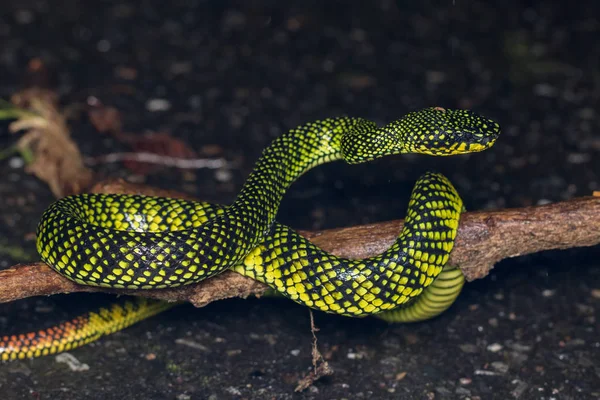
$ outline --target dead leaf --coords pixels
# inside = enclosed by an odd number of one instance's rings
[[[17,144],[17,148],[23,153],[28,153],[32,155],[31,160],[26,166],[26,170],[48,184],[54,195],[59,198],[67,195],[81,192],[90,185],[93,177],[92,171],[85,167],[82,157],[77,146],[71,139],[69,130],[65,118],[58,107],[58,97],[55,92],[43,89],[35,88],[22,91],[12,96],[11,101],[18,107],[30,111],[32,114],[24,114],[8,126],[11,133],[26,131]]]

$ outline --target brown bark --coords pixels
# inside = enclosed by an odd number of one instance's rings
[[[467,212],[462,216],[456,244],[450,258],[450,263],[459,266],[469,281],[485,277],[499,260],[545,250],[596,245],[600,243],[600,196],[591,196],[553,204],[531,207],[493,211]],[[263,294],[267,286],[232,272],[227,272],[197,284],[175,289],[134,291],[89,287],[76,284],[60,276],[42,262],[25,265],[17,265],[7,270],[0,271],[0,302],[7,302],[31,296],[76,292],[103,292],[124,293],[175,301],[188,301],[199,307],[220,299]],[[337,255],[352,258],[365,258],[385,251],[394,240],[403,225],[401,220],[313,232],[300,232],[318,246]],[[92,191],[110,193],[135,193],[176,197],[187,197],[179,193],[117,181],[110,181],[96,185]]]

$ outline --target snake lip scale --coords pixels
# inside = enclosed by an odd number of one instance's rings
[[[375,315],[389,322],[412,322],[432,318],[450,307],[460,292],[465,280],[459,269],[446,264],[455,240],[463,204],[455,188],[442,174],[427,172],[419,178],[411,194],[404,227],[391,247],[380,255],[362,260],[353,260],[337,257],[320,249],[290,228],[276,222],[275,217],[282,198],[292,183],[309,169],[324,163],[342,159],[351,165],[393,154],[414,153],[445,156],[483,151],[494,144],[500,132],[499,124],[469,110],[454,110],[432,107],[410,113],[382,127],[363,118],[341,117],[311,122],[293,129],[277,138],[264,151],[233,203],[229,206],[167,198],[136,195],[84,194],[65,197],[52,204],[44,213],[38,226],[37,247],[42,259],[60,274],[80,284],[126,289],[154,289],[179,286],[200,281],[230,269],[269,285],[273,291],[303,305],[329,313],[355,317]],[[55,327],[24,335],[0,337],[0,359],[5,360],[46,355],[77,347],[169,308],[173,304],[138,298],[92,312]]]

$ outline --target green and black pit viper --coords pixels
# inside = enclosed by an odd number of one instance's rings
[[[412,112],[382,128],[365,119],[344,117],[312,122],[294,129],[276,139],[264,151],[233,204],[225,206],[167,198],[130,195],[85,194],[66,197],[54,203],[44,213],[37,230],[37,248],[43,260],[63,276],[81,284],[116,288],[145,289],[172,287],[197,282],[230,269],[267,284],[278,293],[296,302],[321,311],[355,317],[376,315],[390,322],[420,321],[438,315],[450,306],[461,290],[465,279],[459,269],[445,264],[453,247],[463,203],[450,181],[440,174],[428,173],[419,178],[412,192],[404,227],[393,245],[383,254],[363,260],[349,260],[326,253],[289,228],[274,221],[281,200],[291,184],[309,169],[327,162],[342,159],[352,165],[392,154],[415,153],[444,156],[482,151],[494,144],[501,130],[496,122],[467,110],[451,110],[435,107]],[[172,306],[166,302],[138,299],[102,309],[49,329],[22,335],[4,336],[0,342],[0,358],[4,360],[39,356],[71,349],[113,332]]]

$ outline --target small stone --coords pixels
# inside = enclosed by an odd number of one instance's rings
[[[25,163],[22,157],[11,157],[9,160],[9,167],[14,169],[18,169],[23,168],[23,167]]]
[[[219,182],[225,183],[226,182],[230,182],[232,178],[232,174],[229,170],[225,169],[219,169],[215,171],[215,179]]]
[[[290,351],[290,354],[294,356],[298,356],[300,354],[300,350],[298,349],[294,349]]]
[[[490,376],[495,376],[499,375],[497,372],[493,371],[478,369],[479,370],[475,370],[474,373],[475,375]]]
[[[153,112],[164,111],[168,111],[171,107],[171,103],[167,100],[166,99],[154,98],[155,99],[151,99],[146,102],[146,109],[149,111]]]
[[[56,356],[55,360],[60,363],[66,363],[69,367],[71,371],[78,372],[87,371],[90,369],[89,365],[81,362],[75,357],[69,353],[63,353]]]
[[[500,361],[495,361],[490,364],[493,369],[499,372],[504,374],[504,373],[508,372],[509,367],[508,364],[505,363]]]
[[[225,391],[233,395],[238,396],[242,395],[241,391],[238,389],[232,386],[225,388]]]
[[[550,297],[554,296],[556,292],[556,290],[554,290],[546,289],[542,291],[542,296],[547,298]]]
[[[464,378],[460,378],[459,381],[461,385],[468,385],[472,383],[472,379],[467,377],[462,377]]]
[[[466,353],[478,353],[479,351],[478,347],[472,344],[461,344],[463,345],[459,345],[460,350]]]
[[[407,373],[408,372],[404,371],[399,373],[395,376],[396,381],[400,381],[404,379],[407,375]]]
[[[492,352],[495,353],[500,351],[504,348],[503,347],[501,344],[497,343],[494,343],[487,346],[487,350]]]
[[[518,343],[512,343],[508,345],[510,346],[509,347],[517,352],[527,352],[531,351],[532,347],[531,346]]]

